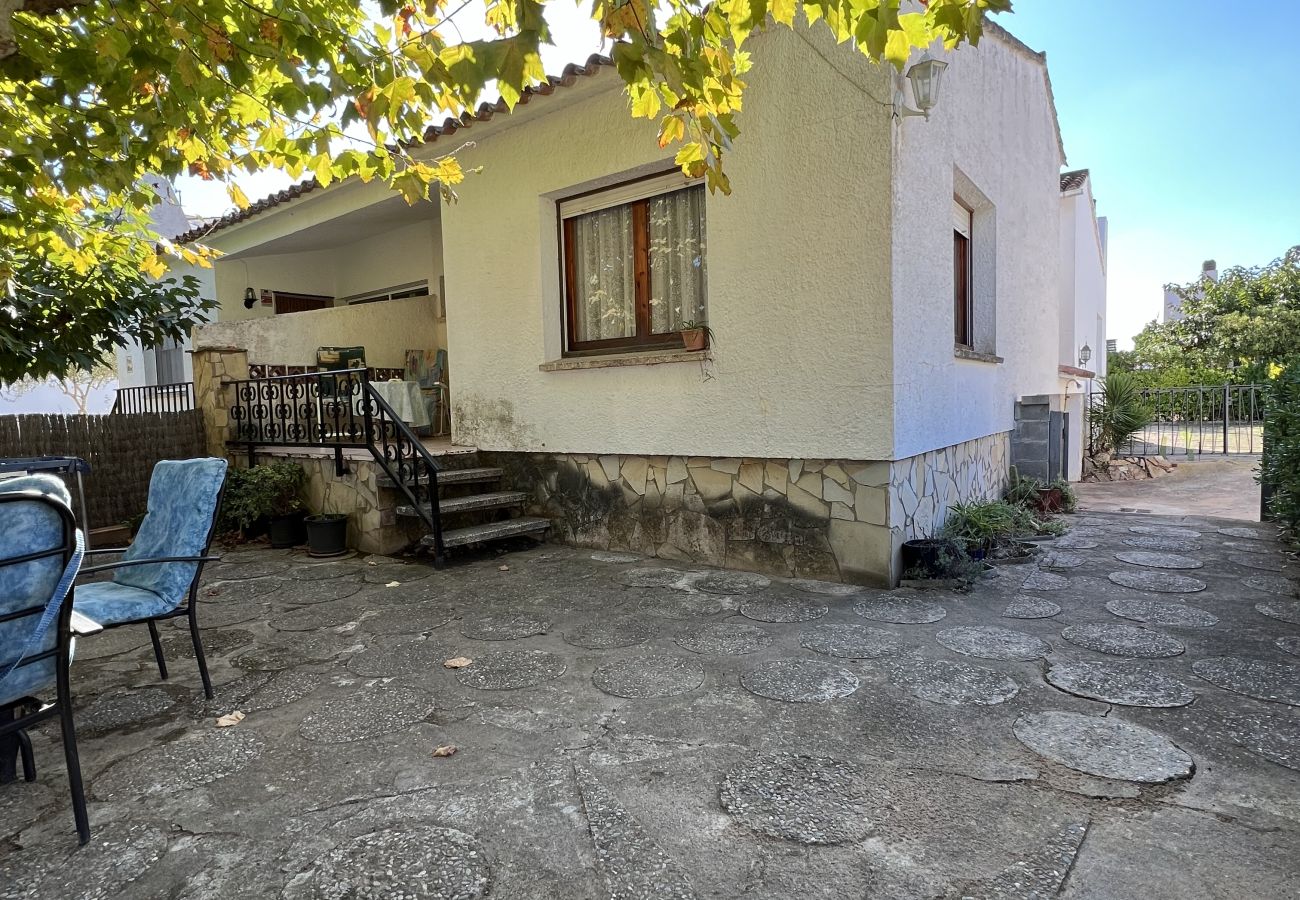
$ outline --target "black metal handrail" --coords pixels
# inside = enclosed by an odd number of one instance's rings
[[[193,382],[179,382],[177,383],[117,388],[111,414],[133,414],[189,411],[195,408]]]
[[[443,562],[444,550],[438,504],[438,473],[441,467],[407,423],[400,418],[372,384],[366,369],[342,369],[226,382],[234,394],[234,403],[228,410],[233,435],[226,443],[245,448],[252,466],[258,447],[320,447],[334,450],[336,472],[341,476],[346,472],[344,449],[366,449],[421,517],[433,538],[435,563]]]
[[[1140,395],[1150,415],[1149,423],[1116,451],[1123,456],[1150,455],[1154,453],[1199,455],[1208,454],[1252,454],[1260,452],[1262,444],[1259,434],[1264,418],[1264,409],[1260,396],[1263,386],[1256,384],[1223,384],[1142,389]],[[1097,426],[1090,418],[1090,447],[1095,448],[1098,441]],[[1103,394],[1095,391],[1089,398],[1089,410],[1100,404]]]

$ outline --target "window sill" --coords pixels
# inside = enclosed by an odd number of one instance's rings
[[[539,371],[551,372],[601,368],[651,365],[703,361],[712,359],[712,355],[708,350],[698,351],[688,351],[678,349],[666,351],[644,351],[632,353],[563,358],[545,362],[539,365]]]
[[[980,352],[961,346],[954,346],[954,354],[956,358],[973,361],[995,364],[999,364],[1004,362],[1004,358],[994,354]]]

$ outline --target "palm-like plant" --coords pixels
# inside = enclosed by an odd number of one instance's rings
[[[1115,452],[1151,421],[1151,412],[1146,404],[1136,381],[1131,373],[1118,371],[1109,374],[1102,382],[1100,399],[1093,406],[1090,413],[1093,427],[1098,435],[1101,449]]]

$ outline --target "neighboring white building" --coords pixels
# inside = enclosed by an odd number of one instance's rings
[[[1087,399],[1094,387],[1094,379],[1105,378],[1109,343],[1106,339],[1107,269],[1107,219],[1097,216],[1091,176],[1087,168],[1063,173],[1060,178],[1060,299],[1059,368],[1068,420],[1065,457],[1068,479],[1079,479],[1088,435],[1086,427]]]
[[[1162,309],[1162,321],[1166,323],[1180,321],[1184,318],[1182,307],[1183,299],[1174,289],[1172,285],[1166,285],[1164,292],[1164,301]],[[1216,260],[1206,260],[1202,265],[1201,280],[1218,281],[1218,272]]]
[[[685,180],[656,142],[656,123],[631,118],[625,93],[608,60],[595,57],[531,93],[511,114],[500,104],[428,132],[432,153],[472,137],[462,161],[481,170],[460,185],[458,203],[408,205],[380,184],[300,185],[185,235],[224,252],[214,267],[219,321],[195,330],[194,356],[213,359],[213,384],[247,362],[254,375],[310,368],[319,346],[362,345],[370,367],[401,369],[407,350],[445,348],[449,355],[453,439],[502,469],[564,541],[780,574],[859,582],[897,580],[901,542],[937,533],[954,502],[1001,495],[1012,459],[1050,469],[1053,428],[1079,392],[1060,371],[1084,339],[1104,360],[1104,227],[1092,220],[1090,192],[1063,196],[1060,173],[1064,158],[1045,59],[992,23],[979,47],[952,51],[937,109],[925,120],[892,115],[893,74],[820,30],[776,29],[755,39],[739,140],[726,162],[734,193],[727,197]],[[705,318],[715,338],[706,351],[685,351],[678,329]],[[1068,210],[1082,201],[1087,213],[1068,242],[1061,234]],[[1062,256],[1068,257],[1085,296],[1076,300],[1062,279]],[[218,408],[210,420],[223,430],[228,413]]]

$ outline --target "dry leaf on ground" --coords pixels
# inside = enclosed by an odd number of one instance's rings
[[[389,582],[385,584],[385,587],[396,587],[401,585],[401,582],[395,580]]]
[[[447,660],[443,663],[445,668],[454,669],[462,668],[471,664],[473,660],[467,657],[459,656]]]
[[[443,745],[438,747],[433,751],[432,756],[436,758],[440,758],[449,757],[456,753],[458,749],[456,745]]]
[[[502,565],[499,567],[499,571],[509,571],[510,567],[509,565]]]
[[[245,719],[245,715],[241,710],[236,710],[217,719],[215,723],[217,727],[221,728],[235,726]]]

